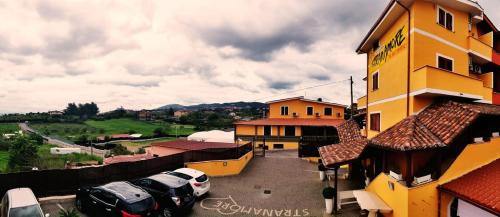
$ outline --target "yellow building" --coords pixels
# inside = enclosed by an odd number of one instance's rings
[[[464,0],[449,0],[435,1],[413,0],[392,0],[375,24],[360,44],[357,50],[358,54],[367,54],[367,90],[366,95],[358,100],[359,108],[367,108],[367,134],[369,138],[390,127],[409,115],[417,113],[439,98],[458,98],[464,100],[488,103],[499,103],[500,81],[499,69],[500,61],[498,53],[500,49],[500,33],[483,12],[482,8],[474,1]]]
[[[294,97],[267,102],[269,109],[265,118],[251,121],[241,121],[235,123],[235,141],[252,142],[258,147],[266,147],[270,150],[275,149],[298,149],[300,141],[319,140],[330,143],[337,143],[338,139],[337,131],[335,127],[344,122],[344,111],[346,106],[337,103],[325,102],[320,99],[316,100],[305,99],[304,97]]]
[[[366,95],[358,100],[358,108],[366,110],[366,125],[364,130],[368,139],[358,139],[319,148],[324,165],[328,168],[337,170],[340,165],[356,161],[360,162],[368,183],[364,191],[374,194],[372,200],[380,200],[393,210],[382,214],[386,216],[402,217],[437,216],[500,216],[500,185],[491,182],[498,183],[500,171],[498,160],[500,156],[500,103],[498,99],[500,90],[500,35],[497,29],[484,13],[478,2],[467,0],[392,0],[358,47],[357,53],[367,55]],[[476,189],[469,186],[483,186]]]

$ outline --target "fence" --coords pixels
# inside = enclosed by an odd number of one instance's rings
[[[91,167],[76,169],[45,170],[39,171],[33,171],[16,173],[0,174],[0,196],[4,194],[9,189],[21,187],[30,187],[38,197],[55,195],[74,194],[78,187],[97,185],[114,181],[129,180],[156,174],[168,170],[173,170],[184,166],[184,157],[182,153],[147,160],[131,162],[126,162],[97,167]]]
[[[237,159],[241,157],[252,150],[252,143],[246,143],[248,144],[237,146],[230,148],[212,148],[200,150],[193,150],[184,152],[184,162],[196,162],[203,161],[218,160]]]

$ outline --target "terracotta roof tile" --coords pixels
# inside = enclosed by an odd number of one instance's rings
[[[458,178],[442,185],[438,188],[442,191],[450,193],[459,198],[488,210],[496,215],[500,215],[500,197],[498,192],[500,192],[500,158],[488,164]]]
[[[358,158],[366,147],[368,143],[368,140],[361,136],[360,130],[358,125],[355,121],[351,119],[342,124],[337,127],[340,143],[321,147],[319,148],[319,152],[322,159],[323,164],[328,167],[345,163],[351,160]]]
[[[345,120],[341,119],[324,119],[304,118],[268,118],[264,119],[260,119],[249,121],[241,121],[234,124],[239,125],[269,125],[278,126],[276,125],[285,126],[337,126],[345,122]]]
[[[152,143],[152,146],[156,146],[163,147],[178,149],[185,150],[200,150],[212,148],[234,148],[238,146],[237,144],[233,143],[210,142],[193,141],[187,140],[186,140],[173,140],[175,141],[160,142],[156,143]]]
[[[380,147],[404,151],[409,150],[416,150],[441,147],[448,145],[479,117],[483,115],[491,115],[500,116],[500,106],[480,103],[467,103],[448,101],[433,104],[418,114],[404,119],[393,126],[382,132],[370,140],[370,144]]]

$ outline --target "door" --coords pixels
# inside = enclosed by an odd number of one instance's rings
[[[96,217],[100,216],[104,216],[104,205],[100,198],[102,198],[102,190],[98,189],[92,189],[89,195],[89,207],[88,211],[90,215],[90,216],[94,216]]]
[[[117,216],[117,212],[116,207],[118,200],[114,194],[112,194],[106,191],[98,189],[93,190],[95,191],[91,191],[90,199],[91,201],[91,206],[94,207],[92,214],[97,217],[97,216],[110,217]]]

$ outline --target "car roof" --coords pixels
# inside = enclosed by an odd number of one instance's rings
[[[31,190],[32,189],[26,188],[15,188],[17,189],[12,189],[7,191],[7,193],[9,200],[10,208],[14,208],[27,206],[39,204],[35,196]]]
[[[188,181],[178,177],[171,175],[161,173],[163,174],[159,174],[148,177],[149,178],[153,180],[157,181],[170,187],[175,188],[188,184]]]
[[[126,182],[120,181],[122,182],[112,182],[98,187],[96,188],[101,189],[109,192],[114,194],[123,200],[131,203],[135,202],[151,197],[148,193],[140,188],[133,185],[127,182]]]
[[[183,173],[191,176],[195,178],[200,177],[198,176],[204,175],[204,173],[200,171],[194,169],[188,168],[180,168],[173,171],[176,172]]]

